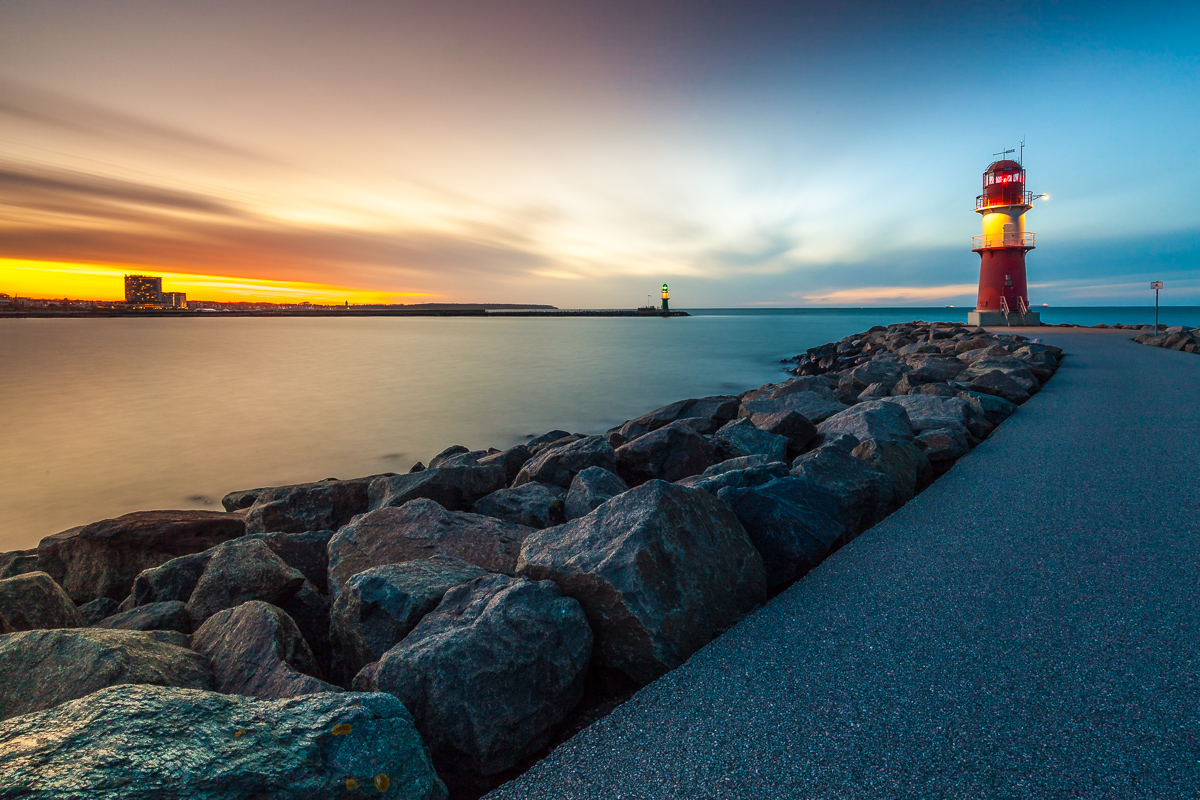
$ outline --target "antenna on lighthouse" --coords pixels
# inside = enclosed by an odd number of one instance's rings
[[[1020,154],[1017,162],[1023,166],[1023,150],[1025,146],[1025,137],[1024,134],[1020,143]]]
[[[1016,151],[1013,149],[1007,149],[1000,152],[992,155],[997,156],[1002,157],[1008,154],[1014,153]]]

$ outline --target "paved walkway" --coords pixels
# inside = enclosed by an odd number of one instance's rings
[[[1073,798],[1200,798],[1200,356],[1135,345],[1127,332],[1041,330],[1033,334],[1068,350],[1068,358],[1049,385],[933,486],[694,657],[560,748],[521,778],[492,793],[492,798]]]

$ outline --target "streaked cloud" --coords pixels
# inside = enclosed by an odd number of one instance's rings
[[[470,0],[347,7],[315,2],[43,2],[0,6],[0,253],[15,258],[341,287],[399,297],[415,291],[443,300],[552,303],[565,306],[626,306],[668,280],[680,305],[966,302],[979,265],[968,244],[979,225],[971,203],[990,154],[1028,134],[1031,186],[1056,198],[1029,215],[1040,246],[1030,260],[1031,278],[1048,301],[1091,298],[1072,281],[1132,292],[1143,272],[1193,269],[1195,255],[1183,243],[1200,215],[1193,133],[1200,125],[1197,37],[1187,33],[1194,11],[1180,11],[1171,29],[1147,25],[1141,12],[1069,2],[1048,5],[825,3],[664,4]],[[1000,90],[981,47],[1020,53],[1037,66],[1015,72]],[[998,127],[994,108],[998,91],[1010,101]]]

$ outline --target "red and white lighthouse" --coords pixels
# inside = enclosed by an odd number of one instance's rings
[[[1006,158],[990,164],[983,174],[983,193],[976,198],[976,212],[982,215],[982,234],[973,238],[973,251],[979,253],[981,259],[976,310],[969,313],[968,324],[979,325],[1040,325],[1039,313],[1030,311],[1025,266],[1026,253],[1034,248],[1034,234],[1024,231],[1024,214],[1032,208],[1033,194],[1025,189],[1025,171],[1021,163]]]

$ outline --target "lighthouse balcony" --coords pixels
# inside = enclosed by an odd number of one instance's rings
[[[1035,233],[1026,232],[1022,234],[995,234],[991,235],[985,234],[977,235],[972,238],[972,249],[976,250],[1009,247],[1031,249],[1035,248]]]
[[[990,195],[983,194],[976,197],[976,212],[986,208],[1020,205],[1032,205],[1033,195],[1030,191],[1004,191]]]

